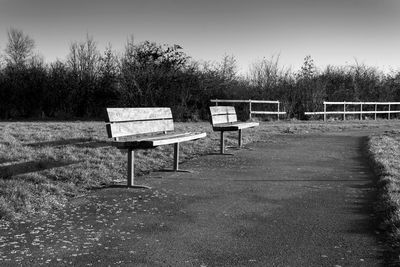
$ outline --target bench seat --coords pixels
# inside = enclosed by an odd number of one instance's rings
[[[255,122],[234,122],[230,123],[223,123],[214,125],[213,128],[214,131],[235,131],[247,128],[251,128],[254,127],[259,126],[259,123]]]
[[[165,145],[178,143],[188,141],[194,140],[206,137],[206,133],[182,133],[178,134],[164,134],[156,136],[150,137],[131,140],[117,141],[113,142],[113,146],[114,146],[120,149],[126,149],[130,148],[135,149],[141,149],[154,148],[161,145]]]

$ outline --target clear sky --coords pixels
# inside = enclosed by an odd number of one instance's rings
[[[280,53],[280,64],[286,66],[292,66],[295,70],[301,65],[306,55],[311,55],[317,66],[352,64],[356,61],[386,69],[390,66],[395,70],[400,70],[400,0],[394,0],[0,0],[0,49],[3,50],[7,41],[7,31],[12,27],[22,30],[35,40],[37,49],[49,63],[57,58],[62,60],[66,58],[72,41],[84,41],[87,33],[96,40],[99,48],[103,50],[107,43],[111,43],[114,49],[122,52],[128,36],[133,35],[136,43],[146,40],[162,43],[181,45],[186,53],[197,60],[220,61],[224,54],[234,55],[243,71],[253,62],[264,57],[269,58]]]

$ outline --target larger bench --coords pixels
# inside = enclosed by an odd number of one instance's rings
[[[206,137],[206,133],[193,133],[189,132],[183,133],[178,133],[174,132],[174,126],[171,108],[163,108],[107,108],[106,128],[109,138],[113,138],[113,146],[128,151],[127,183],[128,187],[148,188],[145,186],[134,184],[134,150],[139,149],[151,149],[163,145],[174,144],[174,154],[173,171],[179,171],[179,143]]]
[[[258,122],[240,122],[237,120],[236,109],[232,106],[211,106],[210,109],[211,120],[212,126],[214,131],[220,131],[220,153],[225,155],[224,148],[225,150],[224,139],[224,131],[238,131],[238,147],[242,147],[242,129],[255,127],[260,125]]]

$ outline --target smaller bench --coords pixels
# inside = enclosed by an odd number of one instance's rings
[[[178,133],[174,132],[174,126],[171,108],[107,108],[106,128],[109,138],[113,138],[113,146],[122,149],[127,150],[128,154],[127,183],[128,187],[145,188],[149,188],[146,186],[134,184],[134,150],[139,149],[151,149],[161,145],[174,144],[174,156],[173,171],[179,171],[179,143],[206,137],[206,133]]]
[[[242,145],[242,129],[255,127],[260,125],[258,122],[238,122],[236,112],[234,106],[210,106],[211,122],[213,127],[213,131],[221,131],[220,152],[221,154],[225,154],[224,149],[224,131],[238,131],[238,147],[240,148]]]

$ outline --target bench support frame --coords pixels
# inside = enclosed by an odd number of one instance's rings
[[[173,170],[176,171],[178,170],[179,166],[179,143],[175,143],[174,146],[174,159]]]
[[[223,155],[235,155],[231,153],[225,153],[225,146],[224,131],[221,130],[220,133],[220,154]]]
[[[238,147],[241,148],[242,146],[242,129],[239,129],[238,132]]]
[[[223,154],[224,154],[224,146],[225,148],[224,141],[224,131],[221,131],[220,136],[220,153]]]
[[[171,169],[167,169],[161,170],[159,171],[166,172],[183,172],[192,173],[192,171],[188,170],[183,170],[179,169],[179,157],[180,145],[179,147],[180,142],[176,142],[178,143],[174,143],[174,153],[173,168]]]
[[[127,186],[131,188],[132,188],[151,189],[152,188],[144,185],[136,185],[134,182],[134,150],[130,148],[129,148],[127,152],[129,154],[127,155],[128,159],[127,164],[128,162],[127,171],[128,172],[127,179]]]
[[[127,171],[127,186],[130,188],[151,189],[151,187],[143,185],[139,185],[135,184],[134,179],[135,178],[134,171],[134,149],[130,148],[127,151],[128,155],[127,156],[127,164],[128,162]],[[160,170],[163,172],[184,172],[191,173],[191,171],[189,170],[183,170],[179,169],[179,141],[178,143],[174,143],[174,154],[173,167],[172,169]]]

